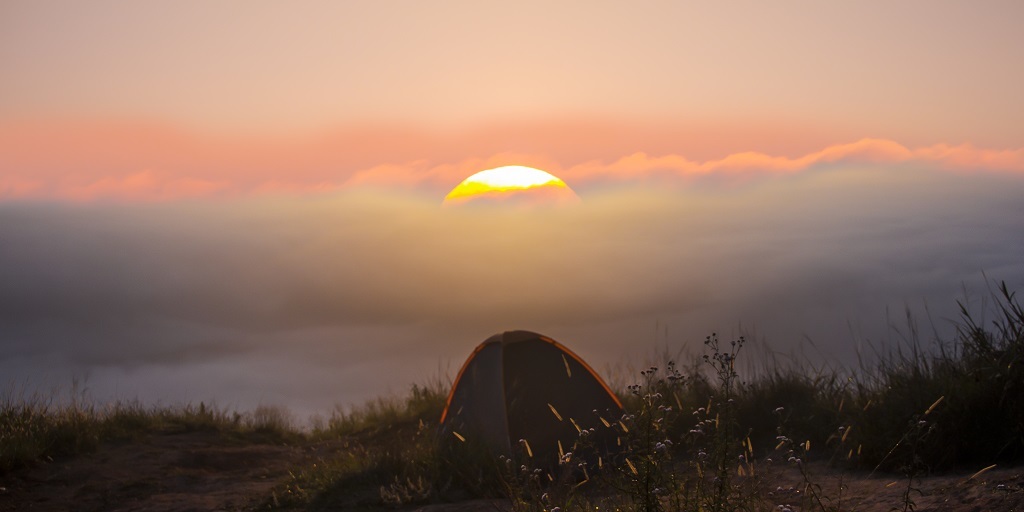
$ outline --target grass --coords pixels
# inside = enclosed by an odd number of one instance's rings
[[[249,413],[230,412],[214,406],[188,404],[170,407],[148,407],[136,401],[122,401],[100,405],[89,400],[84,390],[76,382],[66,395],[55,394],[48,396],[16,396],[12,393],[0,399],[0,475],[25,467],[42,460],[50,460],[93,452],[103,443],[129,440],[157,431],[212,431],[235,435],[259,434],[265,440],[285,441],[301,435],[294,427],[289,414],[282,407],[262,406]]]
[[[442,412],[448,391],[448,382],[438,376],[424,384],[413,384],[407,397],[383,396],[369,401],[360,406],[348,410],[338,405],[327,420],[314,418],[313,435],[319,438],[344,436],[411,422],[429,421],[436,423]]]
[[[383,397],[315,421],[310,431],[298,432],[288,412],[267,406],[243,415],[204,405],[152,409],[131,401],[96,407],[74,391],[64,400],[7,397],[0,404],[0,474],[43,460],[89,452],[106,442],[130,439],[159,429],[208,430],[237,434],[260,433],[323,448],[313,462],[298,468],[263,502],[264,508],[286,510],[370,509],[482,497],[507,499],[515,511],[590,509],[727,511],[775,509],[767,501],[766,475],[785,470],[796,472],[801,480],[800,510],[844,511],[843,484],[827,489],[819,484],[810,464],[828,464],[845,471],[886,473],[901,479],[904,493],[894,510],[913,511],[917,479],[933,471],[1024,462],[1024,310],[1004,283],[995,289],[984,321],[963,305],[954,339],[925,344],[913,327],[903,343],[847,370],[765,360],[756,370],[740,371],[750,343],[709,336],[696,358],[667,357],[644,370],[630,384],[617,386],[627,414],[611,427],[623,441],[624,452],[595,466],[583,436],[573,449],[579,469],[551,483],[523,452],[496,456],[483,449],[436,437],[436,426],[450,385],[440,377],[411,389],[407,395]]]

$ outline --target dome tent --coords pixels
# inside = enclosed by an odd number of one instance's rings
[[[491,336],[478,346],[463,365],[453,385],[441,418],[442,431],[452,437],[484,445],[494,451],[510,455],[521,439],[526,441],[535,460],[544,465],[554,465],[562,453],[573,450],[581,429],[595,428],[596,435],[590,436],[590,440],[598,450],[605,451],[615,446],[616,437],[607,424],[617,422],[623,411],[621,403],[590,366],[568,349],[550,338],[528,331],[509,331]]]

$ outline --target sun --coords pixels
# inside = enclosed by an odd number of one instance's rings
[[[545,171],[527,166],[511,165],[481,171],[471,175],[450,191],[444,200],[443,206],[455,206],[473,203],[479,204],[554,205],[578,203],[581,199],[563,180]]]

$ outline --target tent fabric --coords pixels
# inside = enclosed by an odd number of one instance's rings
[[[546,462],[555,461],[563,453],[573,450],[581,429],[594,428],[596,432],[611,434],[603,420],[613,423],[622,415],[622,404],[591,367],[570,350],[548,337],[528,331],[509,331],[491,336],[476,348],[462,367],[454,383],[441,418],[442,430],[485,445],[496,451],[511,454],[521,440],[525,440],[536,458]],[[607,444],[615,440],[606,435],[589,436],[592,442]]]

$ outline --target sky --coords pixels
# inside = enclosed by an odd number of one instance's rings
[[[695,350],[710,332],[750,337],[779,354],[798,353],[848,366],[864,351],[894,348],[908,331],[906,309],[927,338],[949,338],[959,299],[981,309],[993,281],[1024,288],[1024,66],[1020,2],[647,2],[514,2],[89,2],[16,0],[0,4],[0,372],[14,389],[51,389],[82,378],[98,398],[138,398],[147,402],[215,401],[230,407],[282,404],[302,415],[404,389],[439,374],[452,376],[476,344],[502,329],[531,329],[552,336],[610,374],[624,361],[641,361],[659,346]],[[442,198],[467,175],[501,165],[530,165],[558,175],[579,195],[581,203],[567,208],[441,209]]]

